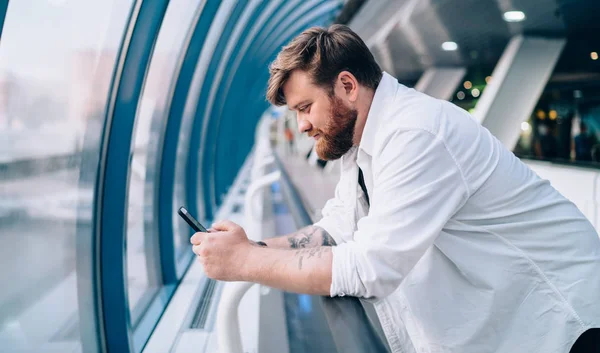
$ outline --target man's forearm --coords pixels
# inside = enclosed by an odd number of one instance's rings
[[[319,295],[329,295],[332,278],[332,253],[331,246],[320,246],[306,249],[279,249],[259,247],[252,247],[246,259],[246,264],[241,270],[241,276],[243,281],[258,283],[292,292]]]
[[[332,246],[337,245],[332,237],[322,228],[311,225],[301,229],[294,233],[264,240],[268,247],[282,249],[289,249],[312,248],[320,246]]]

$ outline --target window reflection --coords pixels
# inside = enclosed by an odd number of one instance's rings
[[[522,157],[598,166],[600,162],[600,61],[593,60],[593,48],[600,47],[600,42],[597,38],[582,36],[569,38],[552,75],[528,121],[524,122],[521,127],[521,136],[514,150],[515,154]]]
[[[159,143],[168,113],[171,92],[177,76],[177,69],[185,49],[185,42],[200,0],[177,0],[170,2],[161,27],[151,61],[136,119],[135,138],[129,185],[129,198],[127,244],[129,303],[133,323],[137,322],[155,294],[159,286],[160,260],[156,255],[158,215],[154,214],[154,198],[158,185],[155,184],[158,171]],[[179,237],[175,237],[176,246],[180,246]]]
[[[80,317],[93,318],[79,311],[81,294],[87,300],[91,293],[77,293],[80,276],[91,276],[76,265],[79,254],[91,259],[92,253],[77,254],[75,245],[82,241],[91,242],[92,203],[97,171],[100,142],[106,112],[105,108],[117,54],[133,1],[94,2],[29,0],[9,2],[0,45],[0,254],[2,261],[0,273],[0,350],[41,352],[50,350],[76,352],[83,351],[82,328],[90,323],[80,321]],[[91,246],[84,250],[91,252]]]
[[[452,102],[458,106],[472,113],[473,113],[477,104],[487,85],[492,79],[491,74],[493,70],[493,66],[486,65],[483,63],[469,68],[461,83],[450,100]]]

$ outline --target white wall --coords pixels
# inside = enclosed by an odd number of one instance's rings
[[[574,203],[592,223],[598,232],[600,229],[599,218],[600,208],[600,170],[571,166],[565,166],[538,161],[533,161],[523,160],[527,165],[542,178],[549,180],[554,187],[563,195]]]

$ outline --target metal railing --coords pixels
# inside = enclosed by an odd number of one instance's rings
[[[351,353],[371,352],[376,353],[389,351],[386,341],[378,331],[383,332],[379,328],[375,328],[372,324],[379,325],[376,318],[368,315],[359,298],[353,297],[330,297],[322,296],[321,302],[332,336],[338,352]],[[280,183],[282,192],[286,200],[291,214],[297,226],[302,227],[310,225],[314,223],[296,188],[292,183],[280,159],[275,153],[275,164],[281,173]]]
[[[265,199],[263,191],[281,178],[280,171],[270,171],[275,160],[268,140],[259,137],[254,150],[254,160],[250,172],[251,182],[244,196],[245,229],[249,236],[260,237],[264,234],[263,229],[264,216],[263,209]],[[244,353],[242,342],[238,312],[239,304],[244,296],[254,284],[249,282],[228,282],[224,287],[217,311],[216,326],[220,353]],[[258,129],[263,130],[269,128],[262,122]],[[262,240],[254,238],[251,240]]]
[[[390,351],[384,337],[381,328],[375,314],[368,315],[360,299],[355,297],[319,297],[334,342],[338,352],[351,353],[386,353]],[[245,201],[246,227],[256,227],[255,223],[261,221],[262,217],[253,214],[254,203],[259,191],[277,181],[297,227],[303,227],[314,223],[296,187],[292,184],[291,180],[278,156],[273,150],[268,139],[268,125],[264,119],[258,129],[252,174],[252,182],[246,194]],[[245,293],[252,287],[253,283],[237,282],[229,284],[224,288],[217,314],[217,330],[220,353],[243,353],[238,313],[238,306]],[[270,165],[275,167],[275,171],[271,171]]]

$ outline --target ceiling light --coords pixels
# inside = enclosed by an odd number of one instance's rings
[[[457,98],[460,100],[463,100],[465,97],[465,93],[463,91],[459,91],[457,94]]]
[[[442,49],[445,51],[454,51],[458,49],[458,47],[457,43],[451,41],[447,41],[442,44]]]
[[[491,76],[487,76],[485,79],[486,83],[489,84],[492,78]]]
[[[549,115],[550,120],[557,120],[555,119],[559,116],[558,115],[556,110],[550,110]]]
[[[476,98],[479,97],[480,93],[480,90],[476,88],[474,88],[471,92],[472,96]]]
[[[508,11],[503,14],[504,21],[509,22],[520,22],[525,20],[526,18],[524,12],[520,11]]]
[[[596,52],[591,52],[590,55],[591,59],[594,60],[598,60],[598,53]]]
[[[521,125],[521,130],[524,132],[526,132],[530,131],[531,127],[529,123],[527,122],[522,122]]]
[[[471,89],[472,87],[472,83],[469,81],[465,81],[463,85],[465,89]]]

